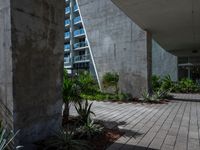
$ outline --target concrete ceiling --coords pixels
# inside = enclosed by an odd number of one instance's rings
[[[169,51],[184,51],[190,51],[190,53],[197,51],[200,53],[200,0],[111,0],[122,10],[137,24],[142,28],[151,32],[154,39],[164,48]]]

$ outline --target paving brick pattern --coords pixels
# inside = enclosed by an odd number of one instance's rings
[[[125,132],[124,136],[118,139],[115,143],[110,146],[107,150],[154,150],[200,150],[200,101],[179,101],[173,100],[168,103],[164,104],[141,104],[123,103],[123,104],[107,102],[93,102],[93,109],[96,114],[95,118],[101,120],[118,123],[118,127]],[[74,113],[73,109],[71,113]]]

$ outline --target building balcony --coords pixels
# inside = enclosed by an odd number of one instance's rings
[[[65,37],[64,35],[65,40],[70,38],[70,32],[65,32]]]
[[[74,19],[74,24],[77,24],[81,22],[81,17],[79,16],[75,18]]]
[[[69,57],[64,57],[64,66],[71,66],[71,58]]]
[[[74,49],[78,49],[83,48],[88,46],[87,42],[79,42],[74,44]]]
[[[70,50],[70,44],[65,44],[64,47],[64,51],[66,52]]]
[[[74,37],[76,37],[80,36],[85,35],[85,33],[84,29],[78,29],[80,30],[75,30],[74,33]]]
[[[68,20],[65,20],[65,27],[69,26],[70,24],[70,19],[66,19]]]
[[[71,68],[72,68],[72,64],[70,63],[65,63],[64,61],[64,68],[68,69]]]
[[[90,61],[90,55],[80,55],[78,56],[74,56],[74,63],[85,62],[86,62]]]
[[[78,5],[76,5],[78,4],[74,5],[74,12],[78,11]]]
[[[70,12],[70,7],[66,7],[65,10],[65,14],[69,14]]]

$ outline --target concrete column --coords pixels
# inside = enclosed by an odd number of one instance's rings
[[[152,75],[152,34],[148,31],[146,31],[147,49],[146,48],[147,56],[146,54],[147,58],[147,88],[150,94],[151,92],[152,94],[152,85],[151,81]]]
[[[15,131],[21,130],[15,140],[16,145],[20,144],[25,146],[25,149],[31,150],[30,144],[38,140],[44,139],[52,134],[52,131],[55,131],[59,129],[61,125],[62,85],[63,62],[64,50],[63,52],[64,34],[64,0],[0,0],[0,79],[0,119],[3,119],[4,124],[6,124]]]

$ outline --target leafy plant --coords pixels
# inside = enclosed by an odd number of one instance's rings
[[[142,94],[142,101],[146,101],[144,102],[150,101],[151,97],[150,94],[146,91],[145,90]]]
[[[92,138],[96,135],[98,135],[102,133],[103,129],[104,128],[100,125],[99,124],[95,124],[93,120],[88,119],[86,123],[82,126],[77,129],[77,131],[80,137],[83,138],[91,139]]]
[[[92,110],[91,112],[91,107],[93,103],[90,103],[89,105],[88,99],[87,101],[86,99],[84,104],[80,102],[77,103],[77,105],[75,105],[75,108],[80,118],[81,123],[85,124],[86,123],[87,123],[89,119],[91,122],[91,115],[95,115],[95,114]]]
[[[180,80],[180,81],[176,83],[172,81],[171,77],[168,75],[162,78],[158,76],[153,76],[152,79],[152,84],[153,90],[154,92],[158,92],[163,91],[167,93],[172,92],[189,93],[195,93],[200,92],[200,87],[197,83],[190,79],[185,78]]]
[[[119,76],[117,73],[113,73],[110,72],[106,73],[103,77],[102,81],[104,88],[113,87],[115,88],[115,93],[118,94],[119,90],[118,88]]]
[[[118,93],[118,98],[119,100],[123,100],[128,101],[132,99],[132,95],[131,94],[121,93],[119,95]]]
[[[51,137],[47,142],[46,140],[45,146],[46,144],[45,150],[52,150],[50,149],[59,150],[90,150],[90,147],[86,141],[82,140],[76,139],[75,133],[74,131],[62,130],[60,132],[56,133],[57,134],[53,137]]]
[[[93,78],[91,74],[87,72],[82,72],[84,73],[80,73],[78,77],[78,81],[81,88],[81,92],[85,94],[90,94],[97,93],[98,89],[98,86],[96,82]]]
[[[159,90],[155,92],[154,92],[151,94],[146,91],[142,93],[142,101],[147,102],[156,102],[156,103],[161,101],[163,99],[167,98],[169,96],[169,92],[167,91]]]
[[[65,104],[65,108],[63,114],[64,116],[68,121],[69,115],[70,104],[71,102],[76,103],[81,101],[81,89],[79,85],[76,77],[68,77],[66,70],[64,70],[63,88],[63,100]]]
[[[4,127],[3,129],[2,123],[0,120],[0,150],[5,150],[8,146],[14,139],[19,132],[19,129],[14,135],[12,131],[10,132],[8,132]],[[16,147],[16,149],[18,149],[22,147],[23,146],[20,146]]]
[[[152,87],[154,92],[157,92],[162,90],[163,91],[171,91],[173,90],[175,85],[170,76],[171,75],[167,75],[162,78],[158,76],[154,75],[152,77]]]
[[[152,81],[152,87],[153,91],[156,91],[160,89],[161,87],[162,82],[161,84],[161,78],[159,76],[153,75],[151,79]]]
[[[161,87],[159,87],[163,90],[169,91],[173,90],[174,86],[174,83],[171,78],[170,75],[166,75],[166,77],[165,75],[161,81]]]
[[[200,91],[200,86],[192,80],[190,79],[186,79],[188,78],[184,79],[183,79],[175,85],[174,92],[189,93],[195,93]]]

